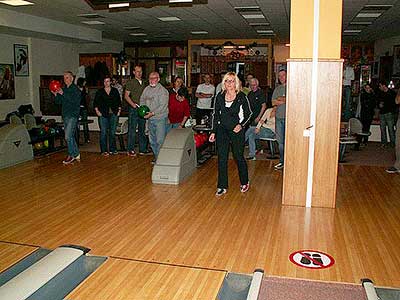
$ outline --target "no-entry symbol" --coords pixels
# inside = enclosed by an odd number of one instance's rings
[[[300,250],[290,254],[289,259],[292,263],[296,265],[304,268],[313,269],[322,269],[330,267],[335,263],[334,258],[328,254],[319,251],[313,250]]]

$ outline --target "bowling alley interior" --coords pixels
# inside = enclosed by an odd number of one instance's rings
[[[397,130],[400,101],[400,0],[120,0],[0,0],[0,299],[84,300],[93,299],[171,300],[280,299],[400,299],[400,149]],[[185,116],[173,122],[171,101],[185,102]],[[222,143],[224,112],[236,122]],[[236,96],[231,107],[227,96],[232,89]],[[113,92],[118,105],[116,109],[109,104]],[[232,115],[237,102],[240,106],[239,114]],[[159,120],[161,106],[166,115]],[[248,179],[243,183],[243,167]],[[224,159],[224,147],[230,150]],[[228,185],[221,184],[226,176]]]

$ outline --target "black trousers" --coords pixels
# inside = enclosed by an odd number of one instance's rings
[[[243,128],[239,133],[235,133],[231,130],[228,130],[220,126],[216,129],[216,140],[218,159],[218,181],[217,188],[228,188],[228,167],[229,151],[231,146],[233,155],[233,156],[237,164],[238,172],[241,185],[246,185],[249,181],[248,176],[248,172],[247,163],[244,157],[245,135],[245,131]]]

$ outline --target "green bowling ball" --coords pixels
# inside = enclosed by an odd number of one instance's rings
[[[149,107],[145,105],[141,105],[137,110],[139,116],[143,118],[149,111],[150,113],[150,111]]]

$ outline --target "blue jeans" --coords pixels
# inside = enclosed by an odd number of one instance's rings
[[[109,147],[109,152],[113,152],[117,152],[116,148],[115,135],[116,129],[118,122],[118,116],[114,114],[111,114],[107,117],[100,116],[98,119],[99,119],[100,132],[100,147],[101,153],[103,153],[108,152],[108,145]]]
[[[77,126],[78,122],[78,118],[76,117],[63,117],[64,126],[65,138],[67,145],[68,151],[68,155],[72,157],[77,157],[79,154],[79,150],[78,145],[76,139]]]
[[[285,136],[285,118],[275,118],[275,127],[276,137],[279,147],[280,161],[283,165],[284,161],[284,156]]]
[[[261,126],[259,133],[257,135],[255,132],[256,127],[255,126],[251,126],[246,132],[245,137],[246,142],[248,139],[249,149],[249,157],[254,157],[256,154],[256,140],[262,138],[274,138],[275,134],[271,129],[267,128]]]
[[[395,135],[394,124],[395,126],[394,116],[392,113],[382,114],[380,116],[380,122],[381,138],[381,142],[386,145],[388,141],[387,138],[386,125],[388,128],[390,138],[390,142],[394,145],[395,141]]]
[[[170,130],[174,128],[178,128],[180,125],[180,123],[169,123],[167,124],[166,125],[166,134],[168,134]]]
[[[158,119],[154,119],[150,118],[148,121],[149,133],[149,138],[150,144],[156,159],[158,156],[158,154],[162,144],[163,144],[166,134],[166,132],[167,118]]]
[[[147,148],[148,144],[146,135],[145,134],[145,128],[146,120],[143,118],[139,117],[137,113],[137,109],[133,109],[132,107],[129,107],[128,126],[128,145],[127,150],[130,151],[134,151],[135,142],[136,138],[136,128],[138,128],[138,136],[139,152],[147,152]]]

